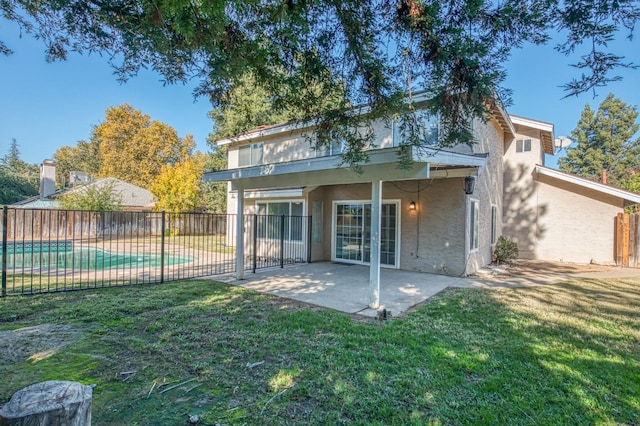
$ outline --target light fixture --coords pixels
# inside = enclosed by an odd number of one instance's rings
[[[468,194],[473,194],[475,185],[475,177],[473,176],[466,176],[464,182],[464,188],[465,194],[470,195]]]
[[[409,210],[411,211],[415,211],[416,209],[416,203],[413,201],[412,200],[409,204]]]

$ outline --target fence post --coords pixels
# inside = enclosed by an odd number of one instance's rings
[[[165,238],[166,212],[162,210],[161,215],[161,250],[160,267],[161,271],[160,272],[160,282],[164,284],[164,264],[165,242]]]
[[[281,215],[280,238],[280,267],[283,268],[284,266],[284,242],[285,220],[285,214]]]
[[[307,220],[307,263],[311,263],[311,234],[312,220],[312,216],[310,215]]]
[[[257,218],[257,214],[254,214],[253,227],[253,233],[252,237],[253,243],[253,260],[252,271],[255,275],[256,272],[257,266],[257,226],[258,222]]]
[[[3,207],[2,228],[2,267],[1,290],[1,296],[4,297],[6,296],[7,279],[7,244],[8,212],[8,208],[5,204]]]

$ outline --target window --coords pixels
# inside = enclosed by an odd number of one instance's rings
[[[497,207],[493,204],[491,207],[491,245],[495,244],[497,240]]]
[[[393,121],[393,146],[399,146],[408,143],[408,139],[412,136],[412,129],[414,129],[413,136],[418,138],[423,145],[437,145],[439,133],[439,121],[438,116],[429,114],[425,111],[419,111],[413,115],[409,114],[398,118]]]
[[[470,203],[470,250],[473,251],[477,250],[479,247],[479,202],[476,200],[471,200]]]
[[[530,139],[521,139],[516,141],[516,152],[520,153],[523,152],[530,152],[532,149],[532,140]]]
[[[304,221],[303,214],[303,201],[285,201],[283,202],[262,202],[256,203],[256,214],[263,217],[258,219],[258,237],[269,239],[280,239],[281,235],[281,231],[284,226],[284,240],[298,241],[302,241],[303,237],[303,225]],[[282,217],[284,214],[284,223]]]
[[[263,160],[263,143],[257,143],[253,144],[244,145],[239,147],[239,156],[238,163],[239,167],[251,166],[256,165],[262,164]]]
[[[346,149],[346,143],[344,140],[332,137],[331,142],[329,146],[323,145],[325,146],[318,146],[316,141],[316,157],[320,157],[338,155],[343,153]]]

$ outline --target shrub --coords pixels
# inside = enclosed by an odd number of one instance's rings
[[[493,255],[493,260],[495,263],[506,262],[517,258],[519,254],[519,250],[516,242],[503,236],[500,236],[496,244],[495,249]]]

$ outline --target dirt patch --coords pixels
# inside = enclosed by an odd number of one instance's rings
[[[517,260],[510,264],[494,265],[490,265],[475,275],[484,279],[489,279],[500,280],[506,277],[538,277],[542,275],[569,275],[583,273],[609,271],[617,267],[610,265],[588,264],[582,264],[559,262],[536,260]]]
[[[81,336],[81,329],[72,326],[66,325],[41,324],[36,326],[21,328],[9,331],[0,331],[0,363],[8,363],[30,359],[37,360],[48,357],[56,353],[61,349],[77,341]]]

